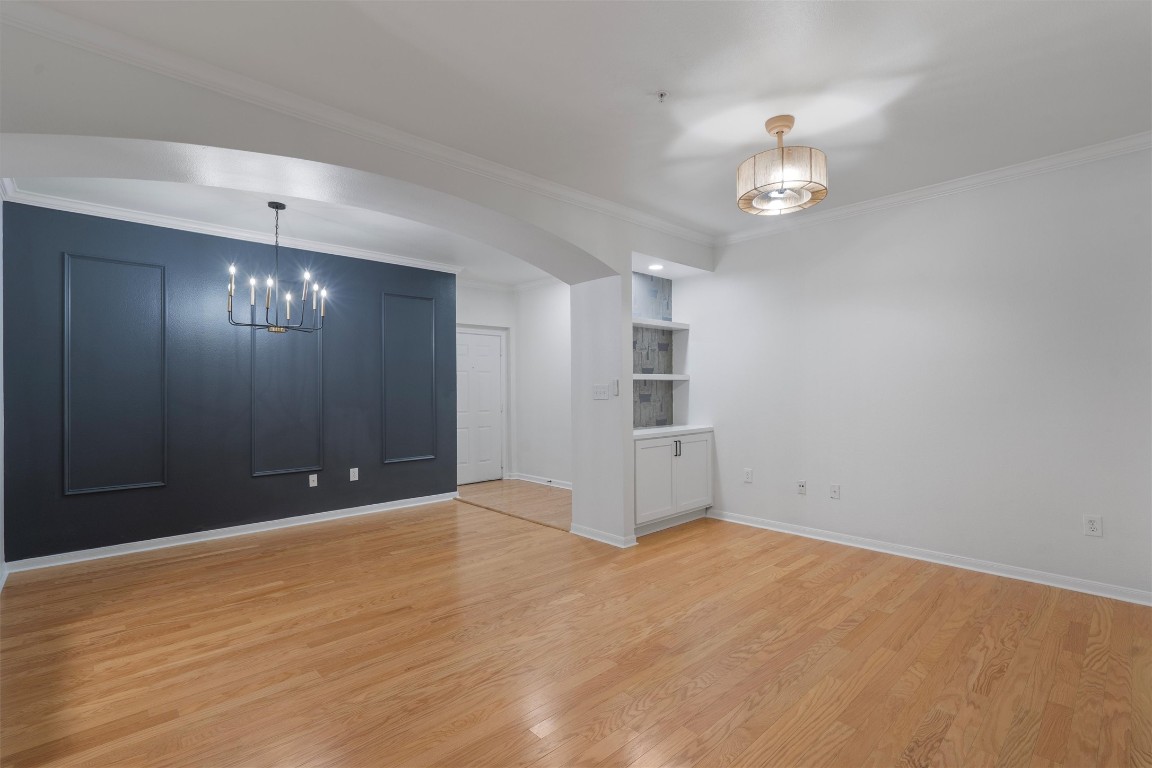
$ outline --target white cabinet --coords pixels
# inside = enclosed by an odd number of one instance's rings
[[[678,456],[674,457],[672,475],[676,513],[686,512],[710,506],[713,502],[712,479],[712,433],[697,433],[677,438],[679,445]]]
[[[636,521],[638,525],[707,507],[712,504],[712,432],[696,432],[635,440],[635,495]]]

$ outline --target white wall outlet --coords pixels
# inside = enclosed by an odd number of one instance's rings
[[[318,487],[318,474],[310,474],[308,477],[309,487]]]
[[[841,496],[840,484],[834,484],[830,486],[830,498],[836,500],[840,500]]]
[[[743,468],[743,482],[749,484],[753,482],[753,470],[750,468]]]
[[[351,468],[349,472],[349,481],[358,481],[359,475],[358,468]]]
[[[610,386],[605,384],[603,385],[593,385],[593,400],[606,400],[610,399]]]
[[[1102,526],[1102,516],[1098,515],[1085,515],[1083,518],[1083,531],[1084,535],[1089,536],[1101,537],[1103,535]]]
[[[797,494],[800,495],[806,495],[807,489],[806,481],[802,480],[797,482],[796,486]]]

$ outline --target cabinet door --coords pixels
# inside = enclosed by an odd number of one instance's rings
[[[713,505],[712,478],[712,436],[709,432],[678,437],[681,444],[679,455],[673,459],[673,477],[675,512],[680,513],[694,510]]]
[[[673,465],[674,440],[665,438],[655,438],[635,441],[635,481],[636,523],[640,524],[668,516],[674,514],[672,469]]]

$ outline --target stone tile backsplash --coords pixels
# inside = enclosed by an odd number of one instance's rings
[[[672,332],[668,330],[633,327],[633,372],[638,373],[673,374],[672,347]]]
[[[670,426],[673,422],[673,408],[672,381],[635,381],[633,387],[634,398],[633,407],[634,419],[633,424],[634,428],[663,426]]]
[[[633,272],[632,277],[632,314],[634,318],[656,319],[668,321],[672,320],[671,296],[672,292],[672,281],[651,275]]]
[[[633,402],[634,428],[672,425],[673,403],[672,381],[635,381],[633,388]],[[668,330],[633,327],[633,373],[672,374],[673,370],[672,332]]]

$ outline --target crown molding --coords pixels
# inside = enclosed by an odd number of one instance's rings
[[[715,234],[701,232],[576,189],[416,136],[199,60],[155,46],[138,39],[58,12],[38,4],[22,2],[2,3],[1,22],[40,36],[207,89],[226,96],[479,176],[697,244],[714,247],[718,241]]]
[[[275,238],[269,233],[225,226],[189,219],[169,216],[20,190],[12,178],[0,178],[0,200],[63,211],[246,241],[273,244]],[[292,237],[281,237],[280,244],[286,247],[453,274],[459,274],[463,269],[455,265],[382,252]]]
[[[1063,169],[1152,148],[1152,131],[1130,136],[1038,159],[874,199],[830,209],[805,214],[774,227],[769,231],[728,236],[722,244],[729,246],[769,237],[807,227],[862,215],[1009,182],[1040,174]]]

